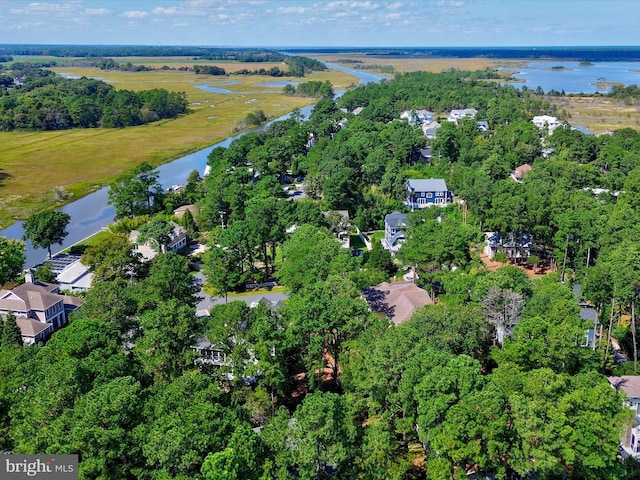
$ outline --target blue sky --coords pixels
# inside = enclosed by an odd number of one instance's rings
[[[531,46],[640,45],[640,0],[401,0],[393,1],[371,0],[335,1],[307,0],[93,0],[0,0],[0,43],[63,44],[103,44],[245,46],[357,46],[364,47],[387,46]]]

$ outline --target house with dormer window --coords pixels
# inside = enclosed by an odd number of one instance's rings
[[[40,341],[46,341],[53,332],[68,324],[69,313],[80,306],[80,299],[60,294],[58,285],[36,281],[31,272],[26,272],[25,277],[25,283],[10,290],[0,290],[0,315],[4,316],[10,312],[15,313],[17,323],[21,331],[24,344],[34,344]]]

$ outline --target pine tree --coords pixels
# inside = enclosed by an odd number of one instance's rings
[[[15,314],[11,311],[9,311],[6,316],[2,333],[0,340],[0,345],[4,347],[15,346],[21,346],[23,345],[21,333],[20,329],[17,324]]]

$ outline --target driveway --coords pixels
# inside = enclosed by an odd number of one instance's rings
[[[273,302],[288,299],[288,293],[279,291],[277,292],[262,291],[254,294],[242,295],[228,295],[228,302],[240,300],[250,305],[264,297]],[[207,311],[215,305],[225,304],[225,298],[223,297],[211,296],[201,289],[205,282],[205,278],[201,271],[198,271],[195,275],[196,280],[199,284],[201,288],[198,294],[201,298],[201,299],[196,306],[196,310],[199,311],[207,310]]]

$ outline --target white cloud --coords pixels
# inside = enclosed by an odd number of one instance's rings
[[[289,7],[280,7],[276,9],[276,14],[281,15],[298,15],[307,13],[308,10],[306,8],[299,6],[293,6]]]
[[[182,10],[177,7],[171,7],[167,8],[161,7],[157,7],[153,9],[153,13],[157,15],[161,15],[172,16],[178,15],[184,13]]]
[[[19,23],[7,26],[8,29],[15,30],[26,30],[26,31],[34,29],[40,29],[48,26],[46,23],[42,22],[27,22],[23,23]]]
[[[380,4],[369,1],[350,1],[341,0],[325,3],[316,3],[313,8],[322,11],[329,12],[338,10],[342,11],[349,10],[353,11],[357,13],[364,11],[370,11],[380,9]]]
[[[141,11],[126,11],[121,14],[121,17],[128,18],[143,18],[147,16],[149,12]]]
[[[86,8],[83,13],[86,15],[91,16],[101,16],[108,15],[112,12],[108,9],[102,8]]]

